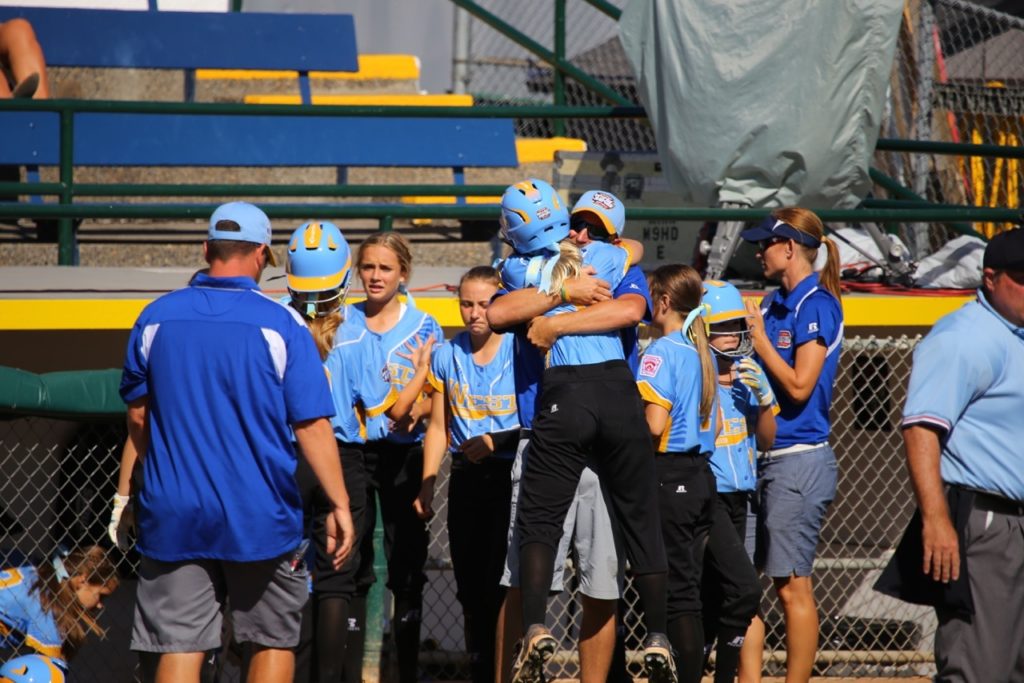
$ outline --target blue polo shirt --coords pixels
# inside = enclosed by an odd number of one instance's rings
[[[302,537],[301,501],[294,477],[297,458],[291,444],[291,424],[335,414],[326,376],[313,340],[299,314],[261,294],[254,280],[244,277],[216,278],[198,274],[189,286],[161,297],[144,308],[130,334],[120,390],[126,403],[148,396],[149,445],[143,461],[143,482],[137,513],[139,551],[146,557],[169,562],[203,558],[245,562],[270,559],[295,549]]]
[[[1017,501],[1024,501],[1024,468],[1020,457],[1024,439],[1024,328],[1014,326],[993,309],[979,289],[978,299],[939,320],[914,351],[913,363],[902,427],[920,424],[936,429],[942,438],[941,473],[943,481],[991,493]]]
[[[830,431],[829,413],[843,337],[843,316],[840,302],[830,292],[820,285],[818,274],[812,273],[787,293],[780,288],[764,298],[761,305],[766,334],[779,354],[788,365],[794,366],[796,350],[801,345],[819,340],[826,348],[825,362],[808,400],[801,404],[793,402],[774,378],[767,374],[780,408],[777,418],[777,433],[773,448],[777,449],[800,444],[815,444],[827,442]]]

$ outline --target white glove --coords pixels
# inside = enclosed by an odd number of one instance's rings
[[[738,379],[750,388],[761,407],[767,407],[773,404],[775,400],[771,387],[763,370],[759,364],[751,358],[745,357],[735,365]]]
[[[108,537],[122,550],[128,550],[131,546],[130,535],[134,535],[135,530],[134,512],[130,497],[115,494],[110,522],[108,526]]]

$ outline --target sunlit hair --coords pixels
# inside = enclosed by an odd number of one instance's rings
[[[342,309],[339,309],[325,316],[307,320],[308,327],[313,337],[318,351],[322,361],[325,361],[330,352],[333,348],[337,330],[343,321]]]
[[[82,606],[70,579],[60,580],[54,567],[50,562],[43,562],[37,568],[37,579],[30,588],[31,592],[38,595],[42,609],[53,616],[62,639],[62,652],[65,659],[70,660],[90,633],[103,637],[105,633],[92,614]],[[112,590],[116,589],[119,581],[114,563],[109,559],[105,550],[98,546],[85,546],[71,551],[62,561],[69,577],[84,576],[89,584],[96,586],[105,586]]]
[[[550,284],[548,292],[559,292],[566,280],[577,277],[582,273],[583,257],[581,250],[571,239],[567,238],[558,243],[559,251],[556,262],[551,272]]]
[[[841,295],[840,282],[840,262],[838,249],[834,242],[826,237],[823,222],[813,211],[800,207],[779,208],[772,211],[772,216],[817,239],[826,247],[827,253],[826,265],[819,275],[822,286],[839,299]],[[813,265],[817,256],[818,248],[800,246],[805,258]]]
[[[397,257],[402,275],[407,279],[411,278],[412,268],[412,258],[411,251],[408,241],[398,233],[393,231],[371,233],[360,245],[357,254],[357,268],[361,266],[366,247],[379,246],[390,249]]]
[[[461,296],[461,290],[464,283],[468,281],[481,281],[492,285],[496,288],[501,288],[501,282],[499,274],[497,270],[490,266],[476,266],[467,271],[461,276],[458,287],[458,292]]]
[[[663,297],[667,297],[670,307],[685,319],[693,310],[702,305],[703,283],[700,274],[693,268],[687,265],[673,264],[659,267],[648,276],[648,280],[652,301],[657,302]],[[699,411],[702,422],[707,421],[711,415],[717,386],[717,365],[712,357],[706,327],[702,318],[698,317],[688,329],[687,334],[697,351],[700,359],[702,387]]]

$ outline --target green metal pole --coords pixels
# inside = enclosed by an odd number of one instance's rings
[[[232,0],[231,5],[231,12],[241,12],[242,8],[243,0]]]
[[[622,12],[619,8],[604,0],[585,0],[586,2],[616,21],[620,19]]]
[[[373,567],[377,579],[371,587],[367,596],[365,628],[365,642],[363,664],[363,682],[368,683],[377,683],[382,680],[382,658],[385,581],[380,578],[386,576],[387,568],[384,546],[384,536],[380,505],[376,505],[377,512],[373,533],[374,562]],[[372,496],[374,492],[367,492]]]
[[[73,157],[74,135],[74,112],[66,107],[60,111],[60,159],[59,174],[62,187],[60,193],[60,205],[71,207],[73,191]],[[77,265],[75,238],[74,231],[74,220],[70,217],[61,217],[58,221],[58,265]]]
[[[874,167],[869,167],[869,177],[880,186],[890,192],[898,198],[928,204],[927,200],[901,184],[895,179]],[[965,235],[977,236],[981,235],[969,223],[957,222],[950,222],[949,227],[958,232]],[[891,223],[886,223],[888,232],[895,233]]]
[[[631,102],[597,79],[565,60],[558,60],[554,53],[544,47],[494,14],[485,9],[472,0],[453,0],[454,3],[538,57],[552,65],[556,69],[564,72],[585,86],[614,103],[624,105],[633,105]]]
[[[554,36],[555,58],[558,63],[565,61],[566,53],[566,0],[555,0]],[[564,106],[566,102],[565,85],[565,77],[561,70],[553,69],[553,79],[554,105],[559,106]],[[565,119],[553,119],[554,136],[565,136]]]
[[[379,222],[379,230],[383,232],[389,232],[393,230],[393,221],[394,217],[391,215],[385,215],[380,217]]]

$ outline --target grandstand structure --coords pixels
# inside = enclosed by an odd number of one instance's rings
[[[438,254],[429,267],[416,267],[412,284],[419,306],[437,317],[449,334],[461,325],[449,288],[467,266],[491,259],[497,197],[508,182],[528,175],[553,180],[564,157],[628,152],[657,155],[615,32],[620,0],[551,0],[518,12],[501,0],[452,0],[458,9],[452,92],[423,92],[417,55],[374,53],[374,45],[353,45],[351,69],[217,67],[210,63],[155,69],[54,64],[51,75],[54,103],[0,103],[0,122],[18,116],[87,120],[90,115],[271,118],[274,126],[306,121],[382,120],[382,128],[337,153],[311,139],[307,147],[324,153],[315,165],[276,157],[242,164],[73,163],[79,149],[62,148],[58,123],[36,147],[51,156],[0,178],[0,364],[32,373],[83,371],[82,383],[110,381],[87,373],[120,366],[129,327],[147,301],[186,282],[195,268],[209,207],[236,196],[268,205],[280,239],[302,218],[334,219],[354,239],[378,228],[407,230],[422,253]],[[832,225],[869,222],[902,239],[917,259],[966,231],[986,237],[1019,221],[1024,129],[1024,76],[1020,72],[1024,18],[964,0],[907,0],[873,174],[875,190],[858,211],[821,212]],[[824,623],[819,673],[864,676],[923,674],[930,670],[933,623],[925,611],[875,596],[869,588],[911,514],[912,497],[903,480],[898,424],[913,347],[935,320],[968,300],[969,291],[922,297],[887,282],[884,278],[843,299],[848,330],[833,419],[842,474],[839,494],[823,533],[823,548],[815,576]],[[76,405],[0,406],[0,498],[18,526],[5,524],[0,546],[45,554],[63,537],[100,539],[123,434],[121,415],[90,413],[90,393]],[[457,680],[466,670],[441,508],[433,521],[421,669],[429,677]],[[86,649],[76,665],[77,680],[129,680],[134,661],[127,649],[131,592],[121,591],[103,616],[111,637]],[[764,211],[636,204],[630,208],[631,229],[642,235],[644,225],[677,225],[694,250],[710,223],[753,219]],[[149,269],[127,261],[114,268],[89,267],[95,254],[129,245],[134,252],[181,249],[176,268]],[[445,134],[444,150],[426,133],[373,164],[362,152],[381,154],[391,132],[424,122]],[[765,599],[769,628],[766,671],[779,671],[785,656],[778,606]],[[551,606],[568,651],[578,631],[578,603],[568,594]],[[387,639],[378,640],[367,675],[388,679]],[[477,125],[493,144],[493,154],[470,160],[484,149],[465,132]],[[551,674],[572,677],[579,669],[571,656],[556,662]],[[281,272],[267,271],[268,292],[281,288]],[[637,620],[630,616],[631,643],[640,637]],[[462,237],[486,240],[469,246],[457,242]],[[0,6],[0,19],[16,10]]]

